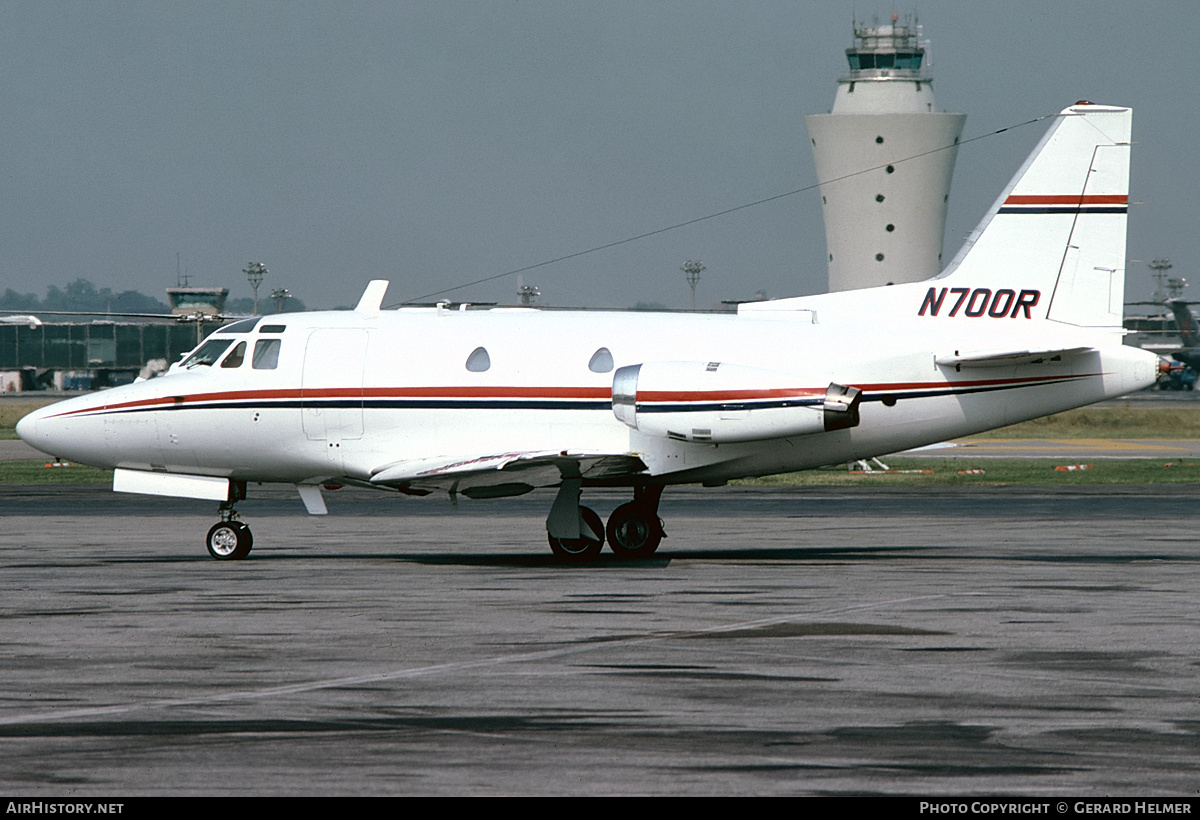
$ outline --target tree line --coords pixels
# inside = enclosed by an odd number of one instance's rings
[[[163,301],[131,289],[115,294],[111,288],[97,288],[95,284],[85,278],[79,278],[61,288],[54,285],[48,286],[45,298],[39,298],[35,293],[21,293],[8,287],[0,297],[0,311],[16,311],[33,313],[54,311],[83,313],[96,315],[117,314],[169,314],[171,310],[169,305]],[[250,314],[254,306],[253,299],[248,297],[228,298],[225,308],[227,313]],[[290,297],[283,301],[282,312],[294,312],[306,309],[302,300]],[[261,312],[276,312],[276,301],[260,296],[259,307]]]

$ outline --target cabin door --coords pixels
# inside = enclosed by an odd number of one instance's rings
[[[309,336],[305,353],[301,386],[301,411],[303,428],[308,440],[326,440],[331,448],[339,448],[342,441],[361,439],[363,434],[363,379],[368,333],[359,329],[316,329]]]

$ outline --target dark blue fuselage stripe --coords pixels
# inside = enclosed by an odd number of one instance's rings
[[[936,388],[932,389],[889,392],[882,390],[863,395],[863,401],[882,401],[892,399],[898,400],[905,399],[940,397],[955,395],[964,395],[1032,387],[1053,386],[1079,380],[1088,377],[1082,376],[1071,376],[1052,380],[1018,384],[983,386],[957,389],[949,388]]]
[[[357,399],[349,398],[327,399],[320,398],[308,400],[299,399],[226,401],[212,402],[201,400],[174,404],[105,411],[111,413],[134,413],[164,411],[170,412],[201,409],[318,409],[356,408],[369,409],[488,409],[611,410],[611,400],[535,400],[513,399],[509,400],[435,399]]]
[[[368,409],[529,410],[571,410],[608,411],[613,408],[610,400],[447,399],[339,399],[297,399],[226,401],[206,402],[202,400],[164,405],[117,409],[97,409],[94,415],[116,415],[164,411],[169,412],[218,409],[258,410],[287,409]],[[876,388],[862,394],[863,402],[940,397],[1056,385],[1087,378],[1083,376],[1067,376],[1051,380],[1014,384],[916,389],[910,388],[893,391]],[[822,398],[757,402],[649,403],[637,405],[637,412],[660,413],[733,411],[795,407],[819,407],[825,402]]]

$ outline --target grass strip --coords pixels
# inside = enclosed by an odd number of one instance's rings
[[[112,471],[74,464],[67,466],[50,467],[46,466],[51,460],[45,459],[36,461],[28,460],[0,461],[0,484],[95,484],[112,482]]]
[[[1101,407],[1080,408],[990,431],[971,437],[985,439],[1007,438],[1050,439],[1068,438],[1149,439],[1200,439],[1200,407],[1163,407],[1151,408],[1126,405],[1109,405]]]

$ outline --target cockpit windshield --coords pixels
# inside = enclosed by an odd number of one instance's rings
[[[253,330],[253,329],[258,322],[260,317],[253,317],[253,318],[236,321],[232,323],[219,328],[219,332],[224,333],[247,333]]]
[[[187,369],[197,366],[210,366],[216,362],[224,351],[229,347],[233,340],[229,339],[211,339],[206,342],[182,362],[181,367]]]

